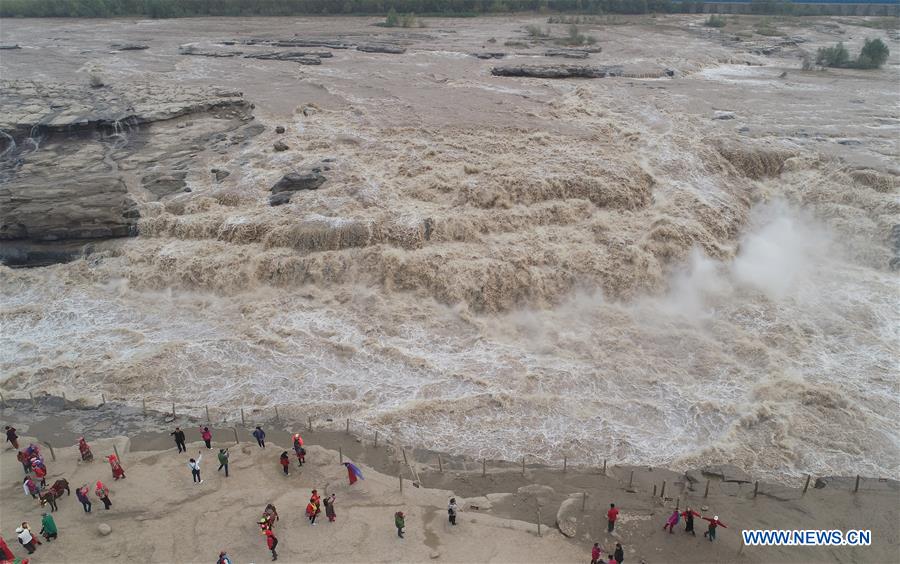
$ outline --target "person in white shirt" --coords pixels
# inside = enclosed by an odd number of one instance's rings
[[[203,482],[200,476],[200,463],[202,459],[202,451],[199,451],[199,455],[197,459],[191,458],[189,461],[189,466],[192,473],[193,481],[198,484]]]

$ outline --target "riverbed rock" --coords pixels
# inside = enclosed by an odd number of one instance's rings
[[[278,134],[284,134],[285,132],[285,128],[282,126],[276,126],[275,131]]]
[[[276,52],[253,54],[245,54],[244,58],[267,60],[289,61],[305,65],[319,65],[322,63],[321,58],[318,54],[305,52],[283,51],[285,52]]]
[[[582,494],[570,494],[570,496],[562,502],[557,512],[556,521],[557,526],[562,534],[567,537],[572,538],[576,536],[578,529],[578,519],[581,513]]]
[[[405,48],[393,45],[369,43],[371,44],[361,44],[356,47],[357,51],[372,53],[401,54],[406,52]]]
[[[144,44],[132,43],[124,43],[122,44],[112,44],[111,47],[112,49],[122,51],[128,51],[145,50],[149,48],[149,46]]]
[[[295,192],[286,191],[284,192],[280,192],[270,195],[268,199],[269,205],[274,207],[286,204],[290,202],[291,198]]]
[[[588,51],[576,49],[552,49],[545,52],[543,56],[550,57],[554,57],[576,59],[586,59],[589,55]]]
[[[273,148],[276,152],[280,152],[285,151],[289,149],[289,146],[285,143],[281,141],[276,141],[273,146]]]
[[[230,175],[230,172],[226,170],[215,168],[214,167],[211,171],[215,178],[216,182],[221,182]]]
[[[554,79],[571,78],[600,78],[618,76],[622,76],[623,70],[621,66],[597,66],[575,65],[510,65],[508,66],[495,66],[491,71],[494,76],[515,77],[550,78]]]
[[[300,173],[294,172],[285,175],[269,189],[272,193],[286,192],[293,192],[303,190],[316,190],[326,181],[326,177],[314,171]]]
[[[475,53],[471,53],[471,55],[477,58],[482,59],[498,59],[502,58],[506,56],[506,54],[502,52],[479,52]]]
[[[97,526],[97,530],[100,535],[104,536],[108,536],[112,531],[111,527],[107,524],[106,523],[102,523]]]

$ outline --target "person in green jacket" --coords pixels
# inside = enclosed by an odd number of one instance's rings
[[[43,535],[46,540],[49,541],[58,537],[58,529],[52,516],[45,512],[42,515],[42,528],[39,534]]]
[[[403,530],[405,526],[405,517],[403,511],[399,511],[395,513],[395,525],[397,529],[399,539],[400,538],[404,538]]]
[[[229,459],[228,449],[220,449],[218,456],[218,460],[220,463],[218,470],[222,470],[224,467],[226,479],[229,475],[228,467]]]

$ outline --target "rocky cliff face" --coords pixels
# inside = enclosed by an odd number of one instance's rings
[[[2,83],[4,95],[0,101],[0,260],[9,265],[28,265],[59,261],[80,253],[82,245],[100,240],[136,235],[141,202],[161,200],[186,191],[191,162],[198,152],[211,148],[222,151],[258,132],[258,127],[247,123],[251,121],[250,108],[239,93],[212,89],[171,89],[151,85],[120,87],[39,84],[21,81]]]

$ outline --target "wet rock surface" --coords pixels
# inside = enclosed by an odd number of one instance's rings
[[[621,66],[592,66],[570,65],[510,65],[494,67],[491,72],[494,76],[517,77],[550,78],[603,78],[623,75],[623,70]]]
[[[91,88],[86,84],[38,84],[28,81],[2,82],[4,95],[0,100],[0,246],[0,260],[7,264],[26,265],[56,262],[79,255],[83,245],[102,240],[137,235],[140,203],[163,199],[189,191],[189,172],[197,152],[207,147],[225,149],[263,131],[252,123],[249,107],[238,92],[207,88],[193,89],[152,86]],[[219,182],[228,174],[213,171]]]

